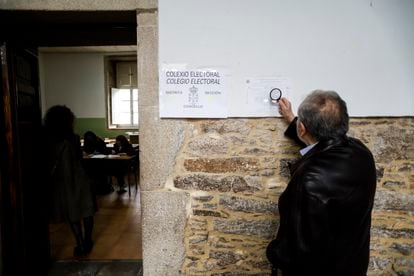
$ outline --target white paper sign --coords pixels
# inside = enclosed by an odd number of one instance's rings
[[[168,118],[226,118],[228,113],[227,108],[227,99],[225,91],[225,82],[224,73],[218,70],[212,69],[189,69],[184,65],[168,65],[164,64],[160,73],[160,89],[159,93],[160,105],[160,117]]]
[[[248,116],[255,117],[269,117],[280,116],[278,112],[278,105],[270,99],[270,91],[276,87],[281,93],[281,97],[288,97],[291,89],[291,83],[290,79],[283,77],[275,77],[273,78],[250,78],[246,79],[247,93],[247,105],[248,111],[246,112]]]

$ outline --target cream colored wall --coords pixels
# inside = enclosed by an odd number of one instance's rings
[[[78,118],[106,118],[106,110],[104,70],[104,54],[96,53],[40,53],[41,88],[42,98],[44,102],[43,111],[47,110],[51,106],[59,104],[64,104],[70,108],[75,113]]]
[[[414,37],[413,33],[414,19],[414,1],[408,0],[391,1],[387,0],[366,1],[360,0],[314,0],[310,1],[296,0],[263,0],[259,1],[239,0],[212,0],[206,1],[172,0],[159,0],[159,31],[160,35],[159,56],[160,64],[184,64],[191,68],[212,68],[226,73],[224,90],[229,99],[227,103],[229,117],[241,117],[254,116],[256,112],[251,112],[251,106],[262,107],[246,95],[257,93],[249,91],[246,81],[251,78],[287,77],[291,79],[291,90],[288,97],[296,109],[309,91],[316,89],[334,90],[339,92],[344,100],[349,104],[349,115],[354,116],[414,116],[414,53]],[[391,97],[393,104],[388,104]]]

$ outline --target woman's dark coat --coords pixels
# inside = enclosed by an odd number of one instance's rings
[[[48,173],[49,184],[51,196],[51,220],[55,222],[76,222],[83,218],[94,215],[96,208],[90,180],[86,174],[81,164],[82,153],[80,147],[80,141],[79,136],[75,135],[70,139],[66,139],[59,141],[49,139],[47,147]]]

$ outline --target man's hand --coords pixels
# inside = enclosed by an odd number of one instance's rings
[[[286,122],[290,124],[294,119],[295,117],[294,113],[293,113],[290,101],[288,100],[284,97],[283,97],[278,101],[279,113],[284,118]]]

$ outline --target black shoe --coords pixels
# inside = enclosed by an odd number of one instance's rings
[[[91,252],[94,245],[95,244],[91,241],[87,242],[85,240],[84,247],[84,251],[85,255],[91,254],[89,253]]]
[[[84,247],[80,246],[76,246],[74,249],[74,256],[77,257],[81,257],[85,256],[85,252]]]

